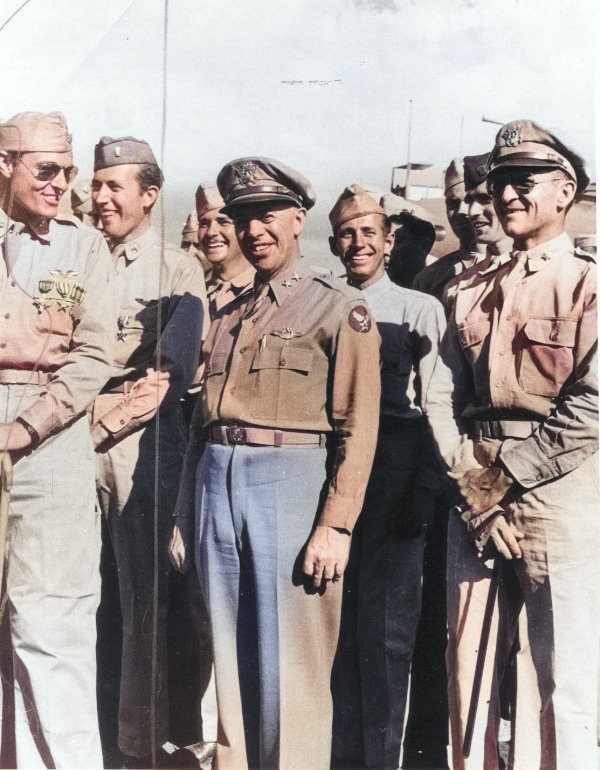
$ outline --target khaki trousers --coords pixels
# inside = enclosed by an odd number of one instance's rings
[[[100,550],[100,528],[95,506],[94,461],[87,418],[83,417],[15,463],[8,532],[7,590],[12,648],[12,672],[2,672],[5,684],[14,688],[16,760],[17,767],[100,768],[102,763],[96,706],[96,613],[100,592],[99,562]],[[38,387],[17,385],[0,385],[0,422],[9,422],[39,396]]]
[[[454,770],[497,768],[498,687],[513,639],[518,634],[517,691],[513,729],[514,767],[518,770],[554,769],[563,770],[586,770],[597,767],[600,757],[596,738],[600,631],[600,535],[598,454],[566,476],[527,492],[510,507],[519,528],[525,533],[522,560],[504,563],[482,688],[471,755],[466,761],[461,752],[473,674],[490,574],[467,539],[466,528],[458,517],[451,518],[449,529],[448,572],[448,621],[449,625],[448,670]]]

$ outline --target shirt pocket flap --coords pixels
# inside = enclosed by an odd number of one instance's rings
[[[252,370],[265,369],[288,369],[298,371],[303,373],[307,373],[312,369],[313,355],[313,351],[307,348],[291,347],[284,346],[278,349],[268,348],[261,351],[257,352],[252,363]]]
[[[205,369],[205,373],[207,377],[220,374],[223,374],[226,370],[228,355],[217,355],[211,357],[207,363]]]
[[[490,322],[487,320],[470,324],[466,324],[458,327],[458,335],[461,348],[467,348],[477,344],[483,341],[489,333],[490,329]]]
[[[577,330],[577,321],[573,319],[540,318],[532,317],[525,323],[524,332],[527,338],[534,343],[564,347],[574,347]]]

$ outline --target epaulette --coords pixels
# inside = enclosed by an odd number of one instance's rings
[[[334,290],[351,299],[362,299],[363,297],[361,292],[356,288],[348,284],[345,277],[339,277],[331,275],[324,275],[313,273],[311,277],[314,280]]]
[[[596,263],[597,259],[596,255],[583,249],[579,246],[575,246],[573,251],[574,255],[587,261],[590,261]]]

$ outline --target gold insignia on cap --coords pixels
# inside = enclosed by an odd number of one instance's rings
[[[501,137],[504,141],[505,146],[514,147],[518,146],[521,142],[521,139],[519,135],[518,129],[514,127],[507,127],[505,131],[501,135]]]
[[[121,153],[121,147],[118,145],[114,147],[114,153],[116,157],[120,157]]]
[[[257,165],[248,161],[244,161],[237,169],[236,167],[237,176],[241,183],[247,186],[249,186],[260,178],[260,170]]]

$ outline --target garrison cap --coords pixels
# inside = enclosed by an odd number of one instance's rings
[[[503,126],[497,133],[495,144],[489,159],[489,171],[490,175],[500,168],[521,167],[547,169],[560,169],[577,182],[577,193],[583,192],[589,183],[582,159],[566,146],[555,136],[530,120],[517,120]]]
[[[464,184],[464,178],[463,161],[457,158],[452,160],[445,172],[444,185],[444,195],[448,196],[450,193],[457,185]]]
[[[226,204],[222,211],[227,214],[240,205],[267,201],[288,203],[309,210],[316,202],[316,195],[309,180],[297,171],[276,160],[262,157],[247,157],[234,160],[224,166],[218,175],[217,182],[218,188]]]
[[[465,156],[463,160],[464,174],[464,182],[466,190],[473,190],[485,181],[487,177],[488,169],[487,165],[489,157],[489,153],[475,156]]]
[[[82,181],[72,187],[71,192],[71,205],[73,212],[79,212],[85,214],[90,214],[93,209],[91,186],[90,182]]]
[[[182,232],[181,241],[188,243],[198,243],[198,219],[196,211],[192,211],[189,215],[183,228]]]
[[[45,114],[37,112],[23,112],[17,114],[10,119],[0,124],[0,150],[12,152],[26,152],[72,153],[72,137],[68,130],[64,115],[58,111]]]
[[[329,218],[334,234],[340,225],[353,219],[371,214],[379,214],[384,217],[386,217],[384,210],[369,192],[357,184],[351,184],[345,188],[337,200],[329,214]]]
[[[115,138],[108,136],[103,136],[95,146],[94,157],[94,171],[120,165],[132,164],[151,165],[159,166],[149,145],[146,141],[136,139],[130,136]]]
[[[215,209],[222,209],[225,203],[216,184],[200,184],[196,191],[196,209],[198,216]]]

